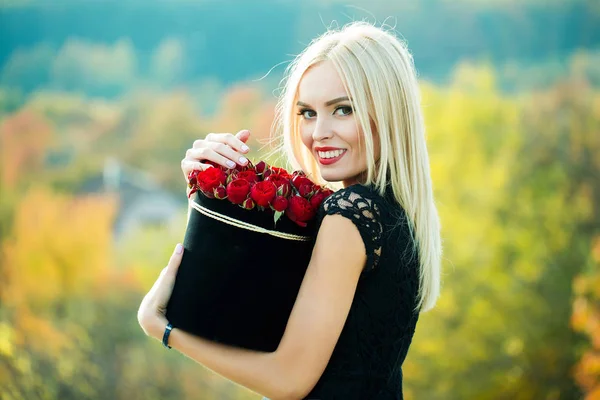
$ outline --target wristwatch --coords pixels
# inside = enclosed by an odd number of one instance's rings
[[[171,323],[169,322],[166,326],[163,336],[162,342],[163,346],[169,349],[171,349],[171,346],[168,345],[168,339],[170,334],[173,327]]]

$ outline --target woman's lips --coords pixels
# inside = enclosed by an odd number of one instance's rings
[[[344,151],[339,155],[337,157],[329,158],[322,158],[319,154],[317,151],[317,157],[319,162],[323,165],[329,165],[333,164],[338,161],[346,154],[346,150],[342,150]]]

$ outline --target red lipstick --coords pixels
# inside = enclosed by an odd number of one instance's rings
[[[315,151],[333,151],[340,150],[344,150],[346,149],[332,147],[328,146],[324,146],[326,147],[314,147]]]
[[[337,148],[333,147],[325,146],[327,147],[315,147],[317,158],[320,164],[325,165],[329,165],[333,164],[341,159],[346,153],[346,149]],[[318,152],[333,151],[338,151],[336,150],[340,150],[344,151],[338,156],[333,158],[322,158],[319,154]]]

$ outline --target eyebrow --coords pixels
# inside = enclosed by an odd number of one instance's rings
[[[347,96],[343,96],[327,101],[325,104],[325,106],[330,106],[337,103],[344,101],[348,101],[350,100]],[[309,105],[303,102],[299,101],[297,103],[298,106],[309,107]]]

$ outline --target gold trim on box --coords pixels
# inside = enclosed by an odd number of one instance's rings
[[[265,233],[277,237],[290,240],[303,241],[307,241],[311,240],[311,236],[301,236],[267,229],[248,223],[244,222],[216,212],[202,206],[193,200],[190,200],[191,206],[199,212],[209,217],[220,221],[236,227],[249,230],[260,233]]]

